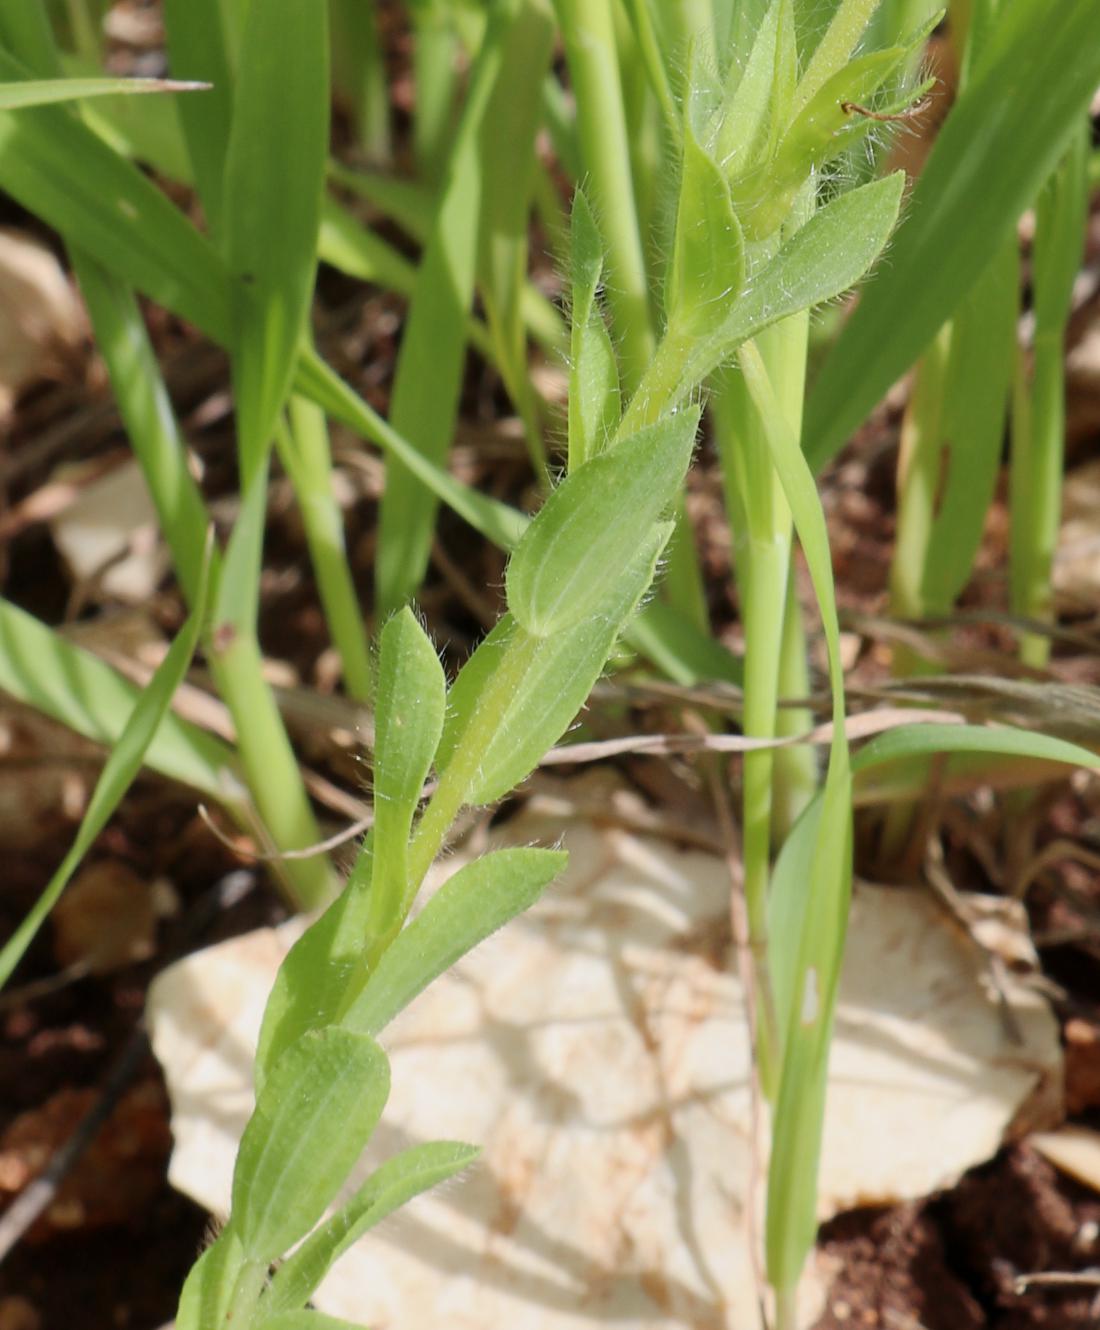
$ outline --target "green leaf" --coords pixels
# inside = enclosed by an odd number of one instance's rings
[[[811,463],[817,469],[833,457],[870,410],[919,355],[1015,229],[1015,225],[1061,157],[1100,79],[1100,44],[1096,40],[1096,4],[1066,6],[1052,25],[1049,8],[1042,4],[1010,5],[1003,33],[947,118],[908,205],[906,216],[892,244],[890,264],[868,288],[824,366],[809,399],[806,435]]]
[[[572,318],[571,330],[568,417],[568,470],[573,471],[600,452],[612,436],[622,411],[617,360],[608,330],[597,300],[597,293],[603,266],[603,243],[582,188],[576,188],[573,201],[570,236]]]
[[[658,560],[671,533],[671,524],[664,524],[644,544],[599,611],[577,625],[547,637],[532,637],[509,615],[504,616],[467,662],[450,691],[448,717],[436,762],[445,776],[471,753],[476,754],[475,770],[465,773],[464,801],[484,805],[503,797],[527,776],[573,721],[605,666],[617,637],[651,583]]]
[[[127,95],[204,90],[209,86],[203,83],[153,79],[68,78],[53,80],[29,80],[15,84],[0,84],[0,109],[5,111],[82,99],[123,94]]]
[[[963,302],[953,320],[940,411],[939,440],[946,451],[946,477],[928,539],[927,556],[919,575],[925,613],[948,612],[968,581],[983,534],[986,515],[993,497],[1002,454],[1008,398],[1017,351],[1016,328],[1019,306],[1019,259],[1015,238],[990,265]]]
[[[929,754],[948,753],[1000,754],[1068,764],[1093,769],[1100,768],[1100,756],[1087,748],[1042,734],[1007,726],[1002,727],[928,724],[898,727],[874,738],[858,752],[853,761],[853,772],[858,774],[885,763]]]
[[[790,0],[772,0],[757,28],[751,49],[743,70],[737,61],[732,61],[727,77],[727,94],[717,114],[714,156],[728,180],[755,166],[766,151],[769,137],[779,133],[779,121],[785,122],[779,83],[781,53],[780,28],[789,30],[794,26]]]
[[[383,628],[375,709],[373,866],[368,933],[372,941],[388,934],[401,920],[401,907],[406,893],[408,838],[424,784],[442,734],[446,704],[446,679],[433,645],[408,606],[392,617]]]
[[[42,107],[18,111],[0,111],[0,149],[4,190],[35,215],[161,305],[187,319],[223,345],[228,339],[231,322],[227,273],[216,251],[152,181],[119,155],[64,107]],[[8,54],[0,50],[0,83],[24,80],[27,71]]]
[[[311,1230],[339,1190],[375,1128],[389,1093],[389,1066],[384,1054],[368,1035],[334,1026],[306,1033],[283,1053],[271,1070],[241,1140],[233,1178],[231,1222],[249,1261],[273,1261]]]
[[[207,80],[212,91],[203,99],[188,99],[180,108],[180,116],[194,178],[209,227],[217,235],[221,228],[225,178],[225,159],[233,118],[233,82],[224,24],[223,6],[216,0],[165,0],[164,13],[171,68],[176,75]]]
[[[192,1267],[182,1289],[175,1325],[177,1330],[205,1330],[224,1323],[235,1282],[245,1259],[239,1239],[231,1227],[223,1230],[214,1243],[204,1251]]]
[[[361,1325],[311,1310],[300,1310],[278,1314],[269,1320],[265,1318],[259,1323],[263,1330],[362,1330]]]
[[[741,293],[745,276],[744,240],[734,209],[727,180],[719,166],[697,141],[689,120],[685,116],[681,181],[671,263],[666,280],[665,303],[669,326],[688,335],[702,334],[713,323],[715,310],[734,302]]]
[[[390,414],[391,426],[422,456],[440,467],[448,454],[456,418],[466,342],[466,330],[475,281],[482,184],[478,141],[483,118],[498,71],[503,30],[498,10],[476,61],[434,223],[423,254],[405,326],[395,376]],[[436,510],[434,494],[400,459],[388,458],[385,494],[380,507],[378,552],[375,565],[377,606],[380,614],[389,614],[415,593],[426,569]]]
[[[377,1169],[349,1202],[305,1240],[278,1270],[263,1301],[263,1307],[278,1312],[302,1306],[312,1295],[335,1262],[371,1228],[414,1197],[461,1172],[478,1158],[480,1149],[456,1142],[436,1141],[421,1144],[406,1150]]]
[[[90,740],[110,747],[118,743],[124,728],[124,718],[132,713],[142,691],[90,652],[71,643],[11,603],[0,599],[0,690],[56,720]],[[164,718],[145,755],[151,768],[241,812],[246,798],[235,753],[228,745],[169,712]]]
[[[232,132],[227,150],[224,201],[225,249],[234,284],[235,323],[233,367],[243,492],[248,491],[273,439],[276,420],[288,394],[313,288],[321,202],[327,160],[329,117],[327,7],[313,0],[252,0],[249,8],[234,100]]]
[[[680,379],[681,395],[731,357],[741,344],[780,319],[835,298],[860,280],[884,248],[898,215],[905,174],[899,172],[846,193],[824,206],[782,246],[774,258],[754,277],[748,289],[712,333],[693,344]]]
[[[73,843],[41,895],[0,950],[0,986],[6,983],[44,920],[60,898],[71,877],[121,801],[140,770],[148,750],[171,705],[174,694],[185,677],[199,639],[205,612],[205,594],[201,594],[194,609],[146,687],[140,694],[102,770]],[[0,619],[0,659],[9,656],[5,623]]]
[[[507,568],[506,585],[509,608],[519,624],[536,637],[551,637],[589,618],[610,593],[651,528],[676,497],[689,463],[699,421],[699,410],[691,406],[619,442],[572,473],[553,491],[517,546]]]
[[[295,389],[320,405],[330,415],[397,458],[455,512],[483,535],[505,550],[513,548],[530,520],[515,509],[465,485],[421,453],[372,409],[312,349],[304,349],[299,363]]]
[[[256,1056],[254,1077],[258,1093],[282,1054],[304,1034],[334,1022],[354,978],[361,974],[371,890],[373,831],[367,837],[351,878],[340,895],[293,945],[279,967],[263,1015]]]
[[[826,83],[831,78],[847,64],[863,33],[878,7],[880,0],[839,0],[828,26],[817,45],[794,94],[793,112],[796,116],[808,105]]]
[[[746,386],[756,408],[775,470],[782,486],[807,563],[821,615],[828,656],[834,732],[812,854],[804,848],[797,856],[798,866],[811,865],[810,887],[802,914],[788,906],[785,914],[799,919],[798,933],[781,941],[797,952],[797,962],[783,999],[788,1005],[786,1026],[777,1026],[781,1067],[774,1121],[772,1164],[769,1169],[766,1246],[768,1279],[783,1295],[795,1288],[816,1228],[816,1189],[827,1065],[851,891],[852,776],[844,725],[845,703],[836,601],[825,516],[794,428],[777,401],[758,349],[750,342],[740,349],[739,360]],[[782,890],[789,878],[773,884],[772,891]]]
[[[351,1002],[341,1020],[344,1027],[370,1036],[379,1033],[432,981],[498,929],[535,902],[545,888],[567,865],[565,852],[527,848],[497,850],[470,863],[449,879],[387,948],[360,993]]]
[[[755,241],[774,234],[789,218],[797,196],[814,171],[839,158],[868,136],[877,122],[849,110],[850,103],[869,104],[880,86],[910,55],[907,47],[894,47],[857,58],[831,78],[784,134],[773,161],[735,182],[731,195],[747,236]]]

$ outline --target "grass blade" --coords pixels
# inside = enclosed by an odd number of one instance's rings
[[[891,261],[868,287],[821,372],[807,404],[807,453],[815,470],[830,460],[888,389],[917,358],[1004,243],[1063,153],[1100,79],[1100,44],[1096,40],[1096,4],[1071,5],[1059,11],[1058,22],[1052,24],[1047,4],[1023,3],[1010,7],[1000,39],[952,111],[940,133],[891,247]]]
[[[27,80],[22,83],[0,85],[0,109],[5,111],[105,96],[206,90],[210,86],[204,83],[154,79],[69,78],[54,80]]]
[[[0,988],[5,984],[40,927],[61,896],[69,880],[123,798],[143,764],[147,752],[169,710],[175,692],[184,679],[199,640],[205,609],[205,592],[201,592],[194,609],[146,687],[140,693],[108,757],[70,850],[36,902],[0,952]],[[0,652],[1,672],[11,651]]]
[[[396,371],[390,416],[392,427],[426,458],[440,465],[448,453],[456,416],[466,340],[466,327],[474,289],[482,183],[478,144],[482,121],[498,73],[505,30],[499,15],[490,23],[471,78],[471,85],[449,162],[433,229],[426,245],[408,315]],[[409,467],[390,457],[379,519],[379,546],[375,570],[377,611],[383,617],[399,607],[420,585],[427,563],[437,505],[433,494]]]

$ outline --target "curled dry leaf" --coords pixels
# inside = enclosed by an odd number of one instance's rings
[[[106,973],[152,955],[155,948],[156,916],[154,896],[148,884],[123,862],[116,860],[105,860],[86,866],[76,875],[52,913],[54,954],[60,967],[85,963],[93,973]]]
[[[483,1162],[439,1194],[429,1194],[368,1238],[334,1270],[315,1301],[323,1311],[379,1323],[431,1324],[445,1306],[450,1324],[552,1330],[612,1320],[623,1330],[715,1329],[755,1324],[755,1291],[745,1226],[752,1166],[749,1061],[743,998],[730,952],[728,875],[720,858],[615,831],[575,823],[565,834],[572,867],[537,906],[435,983],[381,1036],[394,1072],[392,1097],[367,1156],[373,1163],[414,1142],[441,1136],[485,1144]],[[985,991],[972,948],[927,894],[865,887],[857,890],[839,1009],[822,1174],[822,1213],[928,1193],[994,1153],[1019,1106],[1042,1083],[1061,1074],[1056,1024],[1045,1003],[1009,975],[1007,996],[1024,1043],[1010,1043],[993,996]],[[250,1106],[250,1058],[265,993],[290,936],[266,930],[193,957],[161,976],[150,997],[150,1022],[174,1102],[172,1181],[216,1212],[226,1207],[235,1141]],[[555,838],[560,827],[525,813],[506,828],[513,843]],[[807,1324],[822,1297],[820,1266],[805,1287]]]
[[[5,311],[0,323],[0,419],[6,414],[19,390],[37,380],[57,375],[64,369],[68,357],[84,338],[85,318],[79,298],[51,250],[29,235],[10,229],[0,229],[0,310]]]

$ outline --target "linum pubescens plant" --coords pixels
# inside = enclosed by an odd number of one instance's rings
[[[473,1148],[444,1142],[422,1145],[383,1166],[332,1218],[319,1223],[379,1120],[388,1088],[387,1063],[375,1039],[387,1023],[441,971],[533,901],[565,864],[561,852],[533,849],[496,851],[460,870],[408,924],[409,910],[460,809],[498,800],[526,775],[570,724],[651,582],[674,527],[668,519],[688,467],[699,421],[698,393],[712,372],[735,357],[765,429],[765,443],[814,573],[831,653],[837,726],[822,814],[813,825],[813,901],[784,937],[783,986],[767,996],[775,1017],[771,1054],[780,1070],[776,1138],[798,1154],[797,1184],[776,1192],[769,1225],[769,1272],[787,1316],[812,1230],[819,1111],[850,871],[850,779],[824,521],[796,436],[783,425],[765,363],[751,340],[771,325],[839,294],[866,272],[888,237],[900,203],[901,176],[879,180],[814,209],[798,206],[836,139],[843,148],[867,130],[838,103],[868,98],[900,57],[894,52],[872,79],[861,65],[847,81],[811,65],[808,88],[794,79],[760,79],[755,110],[738,93],[748,75],[736,67],[687,87],[681,123],[683,155],[673,246],[664,295],[665,325],[650,366],[624,404],[618,356],[600,297],[603,242],[582,191],[575,194],[571,230],[572,319],[567,474],[517,542],[505,577],[508,610],[448,689],[433,647],[407,607],[390,619],[381,633],[376,703],[375,822],[344,891],[287,955],[265,1013],[256,1065],[257,1107],[239,1148],[229,1223],[195,1268],[183,1293],[178,1323],[182,1330],[218,1325],[292,1327],[327,1323],[304,1305],[330,1265],[351,1242],[403,1200],[469,1163]],[[729,123],[753,111],[763,147],[753,155],[732,153],[743,132]],[[417,818],[419,794],[433,765],[438,786]],[[776,38],[757,64],[795,58]],[[844,66],[858,30],[831,57]],[[775,32],[791,7],[777,0]]]
[[[247,789],[279,850],[316,840],[297,767],[261,670],[255,618],[268,465],[274,445],[298,496],[327,619],[353,696],[375,698],[375,824],[343,892],[286,958],[266,1012],[257,1063],[258,1108],[241,1144],[229,1222],[187,1281],[180,1330],[222,1325],[321,1328],[332,1321],[304,1308],[319,1279],[353,1240],[403,1201],[468,1164],[477,1150],[448,1141],[421,1145],[383,1165],[332,1219],[322,1219],[383,1110],[389,1073],[376,1036],[433,977],[536,898],[565,862],[555,850],[501,850],[462,869],[409,921],[412,904],[461,807],[502,798],[569,726],[622,632],[671,669],[732,668],[699,616],[688,543],[671,533],[703,399],[709,403],[734,532],[746,633],[745,730],[763,738],[777,731],[777,687],[804,693],[805,658],[789,575],[792,525],[814,580],[829,657],[835,731],[822,790],[803,761],[799,794],[777,817],[768,755],[746,763],[744,835],[762,1084],[773,1107],[766,1254],[780,1328],[794,1325],[794,1288],[814,1231],[814,1195],[829,1041],[850,888],[851,787],[866,771],[953,749],[1091,763],[1091,755],[1053,740],[961,725],[896,731],[849,758],[828,543],[811,473],[800,444],[808,311],[856,283],[882,249],[899,213],[900,175],[845,190],[843,161],[921,94],[912,71],[932,6],[899,4],[865,41],[877,0],[728,0],[671,6],[631,0],[504,0],[488,5],[416,4],[417,67],[445,74],[417,104],[414,145],[427,195],[334,167],[338,180],[379,199],[424,247],[418,270],[323,193],[329,107],[325,14],[335,12],[346,42],[340,73],[374,152],[385,150],[377,113],[379,66],[362,0],[165,0],[172,70],[213,86],[181,101],[182,135],[33,104],[62,65],[39,0],[0,5],[0,76],[14,101],[0,102],[0,180],[67,240],[118,402],[194,615],[103,777],[117,798],[140,758],[210,794],[248,824]],[[1007,243],[1017,214],[1051,172],[1098,76],[1085,5],[1047,34],[1042,1],[1017,0],[918,188],[889,271],[873,285],[811,395],[806,456],[818,466],[930,340],[980,269],[985,230]],[[555,208],[532,165],[539,118],[545,116],[563,167],[592,191],[575,195],[568,246],[572,288],[567,474],[533,521],[459,484],[444,468],[467,340],[495,362],[522,418],[536,469],[542,469],[539,410],[526,379],[525,333],[559,347],[558,316],[524,283],[527,207],[534,196],[552,234]],[[229,349],[237,403],[242,515],[223,552],[205,557],[207,518],[133,293],[139,290]],[[447,691],[434,650],[405,603],[420,584],[438,500],[509,550],[508,610]],[[389,422],[381,420],[313,349],[306,320],[318,256],[410,297]],[[0,685],[100,740],[117,740],[133,697],[112,674],[0,601]],[[387,617],[374,679],[329,483],[328,414],[386,450],[388,470],[376,595]],[[238,727],[240,756],[174,718],[151,733],[197,637],[209,582],[206,657]],[[208,232],[198,232],[123,153],[195,188]],[[290,896],[320,904],[332,882],[321,858],[278,861]],[[557,17],[577,104],[571,120],[548,70]],[[663,557],[669,566],[665,615],[634,615]],[[460,117],[454,117],[456,45],[474,55]],[[439,783],[419,816],[419,794],[433,766]],[[790,831],[772,870],[771,826]],[[362,53],[362,84],[346,62],[352,45]],[[468,312],[476,286],[486,322]],[[661,198],[675,224],[661,229]]]

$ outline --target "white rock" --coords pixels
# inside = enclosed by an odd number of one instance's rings
[[[539,905],[434,984],[382,1037],[392,1061],[393,1093],[364,1167],[416,1141],[447,1136],[485,1145],[483,1161],[460,1180],[422,1198],[369,1236],[337,1266],[315,1301],[319,1309],[377,1326],[446,1324],[450,1330],[573,1330],[605,1322],[624,1330],[737,1330],[756,1325],[757,1308],[745,1222],[750,1176],[748,1053],[743,1004],[728,941],[729,878],[719,859],[580,824],[567,833],[572,867]],[[1009,995],[1026,1044],[1008,1045],[999,1014],[975,975],[974,954],[930,898],[868,887],[857,892],[839,1012],[822,1175],[822,1215],[859,1202],[923,1194],[995,1151],[1007,1124],[1037,1082],[1060,1068],[1056,1025],[1045,1005],[1018,986]],[[263,1000],[294,927],[254,934],[190,958],[161,977],[149,998],[154,1047],[165,1067],[174,1106],[172,1182],[215,1212],[227,1206],[233,1149],[250,1107],[247,1079]],[[817,1269],[803,1288],[806,1324],[822,1302],[823,1272]],[[539,834],[528,818],[511,832],[526,840]]]

